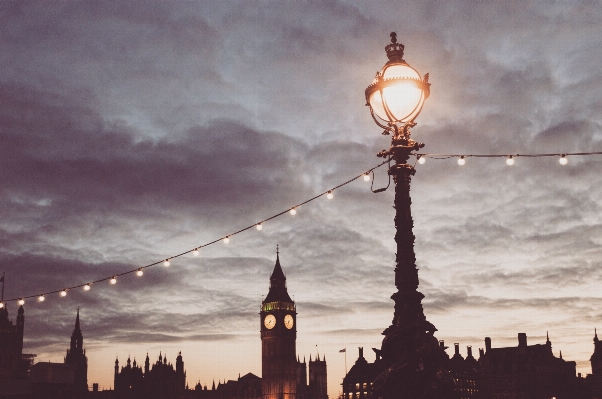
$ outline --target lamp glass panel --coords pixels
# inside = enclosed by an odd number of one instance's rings
[[[383,93],[384,103],[396,121],[405,121],[408,117],[413,115],[415,110],[421,102],[422,96],[422,90],[412,81],[402,81],[383,89]]]
[[[407,80],[401,80],[383,89],[382,94],[384,105],[392,115],[395,121],[400,121],[404,122],[410,119],[416,115],[416,111],[420,109],[420,105],[423,100],[423,94],[421,88],[412,80],[421,81],[421,78],[417,71],[406,64],[394,64],[385,68],[382,77],[385,81],[389,79],[409,79]]]
[[[370,95],[369,102],[372,109],[375,114],[380,118],[385,121],[390,121],[386,114],[383,104],[381,91],[377,90]]]

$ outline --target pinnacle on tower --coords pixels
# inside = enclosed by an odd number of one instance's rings
[[[75,325],[74,332],[76,331],[80,331],[81,332],[80,326],[79,309],[79,305],[77,308],[77,312]]]
[[[280,264],[279,257],[279,253],[277,249],[277,257],[275,265],[272,273],[270,277],[270,289],[268,294],[262,303],[273,302],[284,302],[293,303],[293,301],[290,297],[287,291],[286,284],[286,277],[284,273]]]

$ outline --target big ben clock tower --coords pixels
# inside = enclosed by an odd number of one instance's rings
[[[260,314],[261,337],[262,343],[262,387],[263,399],[296,399],[296,309],[294,301],[290,297],[286,288],[286,278],[282,270],[279,260],[279,254],[277,250],[277,260],[271,276],[269,293],[263,301]]]

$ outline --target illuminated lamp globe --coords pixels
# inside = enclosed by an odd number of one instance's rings
[[[0,302],[0,309],[4,308],[4,303],[2,302]]]
[[[45,297],[44,295],[40,295],[38,298],[39,303],[40,302],[44,302],[45,298]]]
[[[83,289],[86,291],[89,291],[91,288],[90,284],[85,284],[87,285],[84,285]]]
[[[110,284],[114,284],[113,285],[117,283],[117,281],[116,277],[114,277],[110,279]]]
[[[143,276],[144,273],[143,272],[140,268],[136,273],[138,277],[139,275],[139,277]]]
[[[67,295],[67,291],[66,290],[62,290],[60,293],[61,298],[62,297],[65,297]]]
[[[24,299],[20,299],[18,302],[18,304],[22,306],[22,304],[23,306],[25,302]]]
[[[563,154],[559,160],[559,163],[562,165],[567,165],[568,161],[568,160],[564,154]]]
[[[371,179],[369,174],[364,174],[363,176],[363,180],[367,182],[371,180],[369,179]]]
[[[389,131],[393,125],[411,126],[423,107],[424,102],[430,93],[430,85],[428,81],[428,74],[423,77],[403,59],[404,46],[398,42],[394,31],[391,35],[391,44],[385,47],[389,60],[366,89],[365,94],[367,104],[370,108],[373,119],[380,126]]]

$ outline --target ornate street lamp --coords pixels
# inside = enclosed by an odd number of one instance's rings
[[[394,318],[391,325],[385,330],[381,350],[376,352],[382,357],[385,369],[374,382],[374,392],[378,398],[394,399],[445,399],[457,397],[449,370],[449,358],[435,337],[436,327],[426,320],[421,303],[424,295],[418,291],[419,280],[414,249],[413,221],[411,214],[410,181],[416,170],[406,162],[412,153],[425,145],[410,139],[410,128],[416,125],[415,121],[431,91],[427,73],[423,78],[403,60],[404,45],[397,43],[396,32],[391,35],[391,43],[385,47],[389,60],[365,91],[367,104],[377,125],[384,129],[383,135],[393,134],[390,149],[379,152],[378,157],[390,157],[396,162],[388,171],[395,181],[395,216],[397,252],[396,256],[395,283],[397,290],[391,297],[395,302]]]

